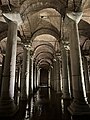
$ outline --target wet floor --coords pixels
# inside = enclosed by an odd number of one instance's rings
[[[84,120],[82,119],[87,120],[89,120],[90,119],[89,115],[88,117],[86,116],[76,116],[72,117],[68,111],[67,108],[70,104],[70,99],[66,100],[64,100],[61,98],[61,94],[58,94],[49,88],[43,87],[41,87],[36,93],[35,95],[30,98],[30,100],[26,101],[19,101],[19,97],[17,97],[17,102],[16,102],[19,106],[19,110],[17,114],[14,117],[10,118],[0,118],[0,120],[6,119],[7,120]]]

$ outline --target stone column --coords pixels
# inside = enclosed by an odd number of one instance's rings
[[[17,108],[14,102],[14,92],[15,76],[15,71],[16,61],[16,57],[17,41],[17,23],[15,22],[13,22],[9,20],[7,20],[8,22],[8,34],[7,38],[6,53],[4,67],[2,81],[1,97],[0,102],[0,116],[10,116],[14,115],[17,111]]]
[[[2,78],[4,66],[5,59],[5,55],[3,53],[2,64],[0,64],[0,95],[1,97],[1,92],[2,82]]]
[[[16,91],[20,91],[20,81],[21,69],[21,65],[19,66],[17,66],[16,73]]]
[[[31,84],[30,88],[31,86],[30,93],[31,94],[33,94],[33,83],[34,85],[33,81],[34,83],[33,78],[33,58],[31,58]]]
[[[67,57],[66,48],[65,50],[63,43],[61,46],[61,50],[62,64],[62,86],[63,98],[66,99],[70,98],[69,89],[68,76],[67,62]]]
[[[53,64],[53,76],[54,86],[54,90],[57,91],[57,87],[56,74],[56,59],[54,59]]]
[[[33,68],[34,66],[33,71],[33,79],[34,77],[33,81],[34,79],[33,83],[34,91],[36,91],[37,86],[37,82],[36,77],[37,79],[36,75],[36,71],[37,73],[36,68],[35,62],[34,61],[34,65]]]
[[[48,87],[52,86],[50,85],[51,77],[51,70],[52,69],[48,70]]]
[[[18,68],[18,72],[17,81],[17,87],[20,92],[21,86],[21,64]]]
[[[90,103],[90,84],[89,80],[88,67],[88,62],[86,57],[83,57],[83,61],[84,71],[84,76],[85,82],[86,94],[88,102]]]
[[[56,75],[57,87],[57,93],[61,93],[61,89],[60,76],[60,61],[58,57],[55,59],[57,60],[56,63]]]
[[[70,94],[71,98],[73,98],[73,94],[72,85],[72,77],[71,64],[70,55],[70,51],[69,50],[67,51],[68,55],[67,58],[68,56],[68,73],[70,85]]]
[[[51,83],[51,88],[54,89],[54,79],[53,70],[53,66],[51,66],[50,70],[51,68],[51,80],[50,83],[51,81],[50,85]]]
[[[38,66],[37,71],[37,89],[39,87],[40,83],[40,70]]]
[[[70,54],[71,62],[72,78],[73,94],[73,96],[74,98],[72,103],[68,109],[72,115],[77,115],[90,114],[90,110],[88,105],[87,105],[85,100],[84,97],[83,90],[82,81],[83,77],[82,64],[81,54],[80,47],[79,35],[78,28],[78,24],[82,16],[82,15],[81,11],[79,14],[79,12],[77,13],[73,12],[71,13],[67,13],[66,20],[67,18],[67,23],[69,23],[68,26],[69,32],[70,48]]]
[[[21,100],[27,100],[27,99],[29,96],[29,68],[30,64],[29,66],[30,62],[30,49],[28,45],[26,45],[25,47],[24,45],[23,59],[22,73],[21,80]]]

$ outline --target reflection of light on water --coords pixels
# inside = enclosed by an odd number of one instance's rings
[[[23,120],[29,120],[29,105],[27,103],[26,110],[25,119]]]
[[[18,92],[17,99],[17,105],[19,105],[19,100],[20,102],[19,98],[20,100],[20,92]]]
[[[64,113],[64,106],[63,99],[61,99],[61,103],[62,109],[62,113]]]
[[[33,96],[31,99],[31,104],[30,115],[30,119],[33,115],[33,107],[34,105],[33,100]]]
[[[37,92],[37,101],[38,101],[40,97],[39,92],[38,90]]]

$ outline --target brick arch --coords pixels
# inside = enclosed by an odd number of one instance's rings
[[[52,8],[59,12],[60,14],[64,14],[66,6],[66,2],[65,1],[61,2],[60,0],[38,0],[40,1],[35,0],[31,1],[33,0],[29,1],[31,0],[27,1],[29,0],[25,0],[25,3],[24,1],[20,8],[20,12],[23,19],[25,19],[26,15],[29,14],[33,14],[43,9],[48,8]]]

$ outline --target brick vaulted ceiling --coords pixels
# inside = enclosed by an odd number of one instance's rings
[[[56,51],[57,52],[60,52],[60,47],[61,35],[62,17],[64,18],[66,13],[71,11],[78,12],[82,11],[83,13],[83,15],[81,21],[80,20],[79,24],[80,42],[82,53],[87,56],[90,62],[90,0],[0,0],[0,63],[2,63],[2,58],[4,53],[5,55],[6,48],[7,36],[8,26],[5,20],[4,21],[3,13],[11,13],[9,14],[19,13],[21,17],[22,21],[22,23],[18,25],[18,35],[17,40],[18,38],[17,57],[17,61],[18,61],[22,60],[23,50],[23,44],[28,44],[32,45],[33,57],[34,58],[36,59],[36,63],[37,63],[42,66],[46,64],[46,66],[48,66],[52,64],[52,60],[55,56]],[[64,26],[64,34],[67,38],[67,30]],[[70,41],[66,41],[64,42],[68,42]]]

